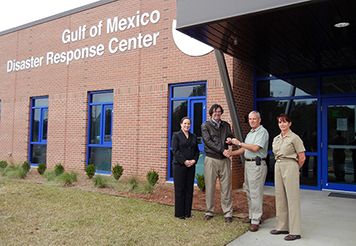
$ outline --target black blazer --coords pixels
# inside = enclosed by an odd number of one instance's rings
[[[175,132],[173,135],[171,148],[173,153],[173,164],[179,164],[184,165],[185,160],[190,160],[194,159],[197,163],[199,156],[199,150],[198,145],[197,138],[195,134],[189,132],[189,136],[187,140],[184,134],[181,130],[179,132]]]

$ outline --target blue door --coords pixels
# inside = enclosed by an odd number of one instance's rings
[[[190,109],[191,115],[190,117],[192,121],[191,130],[191,131],[196,134],[197,137],[200,154],[199,159],[196,165],[196,173],[199,174],[203,174],[204,172],[204,162],[205,156],[204,149],[204,145],[202,137],[201,128],[202,123],[206,120],[206,104],[205,100],[191,100],[191,111]]]
[[[195,133],[197,136],[199,144],[199,148],[201,153],[197,165],[197,173],[203,173],[204,153],[204,147],[202,139],[201,128],[201,124],[205,121],[206,117],[206,82],[195,82],[193,83],[189,83],[177,84],[170,86],[170,102],[169,119],[168,142],[168,180],[173,180],[172,165],[172,160],[171,141],[173,133],[180,130],[180,121],[183,117],[188,116],[191,120],[191,132]]]
[[[345,98],[341,99],[329,99],[323,100],[322,115],[322,180],[322,187],[325,189],[330,189],[350,191],[356,191],[356,110],[356,98],[352,98],[348,99]]]

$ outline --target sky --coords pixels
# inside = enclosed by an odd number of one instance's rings
[[[98,1],[99,0],[12,0],[8,1],[4,1],[1,3],[0,14],[0,32],[25,24],[50,16],[75,8]]]

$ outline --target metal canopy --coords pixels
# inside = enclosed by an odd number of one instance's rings
[[[228,54],[245,61],[266,72],[275,75],[280,75],[290,73],[301,73],[347,69],[356,69],[356,1],[348,0],[305,1],[239,0],[197,0],[193,1],[185,0],[177,0],[177,29]],[[342,28],[337,28],[333,25],[340,22],[349,22],[349,26]]]

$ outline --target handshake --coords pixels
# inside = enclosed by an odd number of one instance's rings
[[[227,138],[226,141],[227,144],[232,144],[237,145],[241,147],[242,142],[239,140],[235,138]]]
[[[239,140],[235,138],[227,138],[226,141],[226,143],[230,145],[232,144],[237,145],[241,147],[242,142]],[[224,149],[223,155],[226,157],[230,158],[233,154],[232,150],[230,149],[226,149],[225,151]]]

